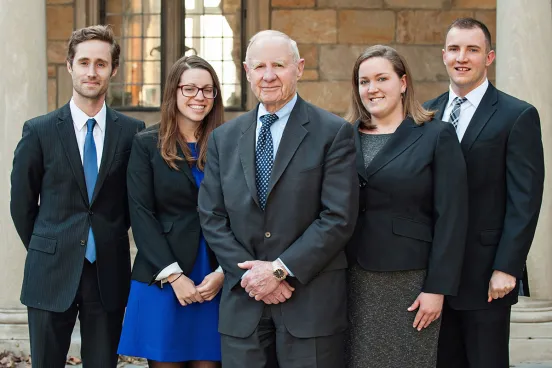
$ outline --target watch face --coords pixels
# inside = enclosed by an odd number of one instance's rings
[[[273,273],[276,278],[281,279],[283,278],[285,274],[284,273],[282,269],[275,269]]]

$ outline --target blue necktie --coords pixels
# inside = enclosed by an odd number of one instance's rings
[[[268,186],[273,166],[273,142],[270,128],[272,124],[278,120],[278,116],[275,114],[268,114],[260,117],[262,125],[257,142],[256,151],[256,183],[260,207],[264,210],[266,205],[268,190]]]
[[[84,145],[83,165],[89,202],[91,202],[98,175],[97,151],[93,136],[93,130],[96,123],[95,119],[89,119],[87,122],[87,132]],[[90,263],[94,263],[96,259],[96,250],[95,241],[92,229],[90,225],[88,240],[85,256]]]

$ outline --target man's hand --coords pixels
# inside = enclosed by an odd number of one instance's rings
[[[491,278],[489,283],[488,296],[488,302],[490,303],[494,299],[502,298],[512,291],[516,285],[516,278],[513,276],[501,271],[494,270]]]
[[[426,328],[434,321],[440,317],[443,305],[444,300],[444,296],[440,294],[434,294],[421,292],[417,298],[414,302],[407,310],[411,312],[418,309],[413,325],[413,327],[420,331],[424,328]]]
[[[196,287],[197,290],[205,301],[211,301],[218,293],[223,286],[224,278],[224,274],[221,272],[211,272],[210,274],[206,275],[204,279],[201,284]]]
[[[291,287],[288,282],[284,280],[280,282],[280,284],[275,291],[268,295],[261,300],[266,304],[277,304],[282,303],[290,299],[293,292],[296,288]]]
[[[256,261],[248,261],[237,264],[239,268],[250,271],[242,278],[241,285],[250,296],[255,298],[255,300],[260,301],[275,290],[280,285],[280,281],[274,277],[272,262],[254,260]]]
[[[173,274],[168,277],[168,281],[170,282],[174,292],[179,302],[183,306],[197,302],[202,303],[204,300],[200,293],[196,289],[194,282],[183,274]]]

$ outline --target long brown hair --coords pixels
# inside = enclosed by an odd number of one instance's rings
[[[380,45],[376,45],[366,49],[358,58],[353,68],[352,81],[352,98],[348,113],[345,118],[352,123],[360,120],[362,127],[366,129],[374,129],[376,125],[372,124],[371,115],[364,106],[361,99],[359,91],[359,69],[361,64],[365,61],[371,58],[380,57],[387,60],[391,63],[396,74],[401,78],[406,74],[406,90],[403,94],[402,102],[403,106],[403,116],[409,116],[419,125],[430,120],[434,117],[435,112],[424,109],[415,96],[414,86],[412,80],[412,75],[405,59],[394,49],[388,46]]]
[[[207,141],[210,134],[214,129],[222,124],[224,120],[224,111],[219,80],[212,66],[206,61],[200,57],[196,56],[186,56],[179,59],[171,68],[166,80],[161,111],[161,118],[159,130],[159,146],[161,155],[167,164],[175,170],[179,170],[176,161],[184,160],[177,153],[177,147],[180,146],[189,165],[195,162],[198,168],[203,171],[206,163],[207,145]],[[197,140],[198,159],[194,159],[188,146],[184,138],[180,133],[178,128],[177,119],[178,109],[176,95],[180,92],[178,87],[182,74],[187,70],[197,68],[203,69],[209,72],[213,81],[213,85],[217,91],[211,111],[207,114],[194,134]]]

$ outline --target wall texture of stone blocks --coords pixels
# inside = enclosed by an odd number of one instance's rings
[[[350,98],[352,68],[356,59],[365,48],[375,44],[385,44],[394,47],[407,59],[413,76],[418,98],[422,102],[438,95],[448,89],[448,77],[442,61],[442,47],[448,25],[455,19],[461,17],[474,17],[484,22],[489,27],[494,41],[496,30],[496,0],[318,0],[308,11],[296,9],[286,5],[287,1],[279,0],[271,0],[271,28],[280,30],[288,34],[299,43],[300,52],[305,55],[306,68],[310,69],[307,75],[299,85],[299,93],[308,100],[333,112],[343,115],[347,110]],[[495,76],[494,63],[489,72],[489,78],[493,83]],[[325,14],[318,17],[310,17],[310,14]],[[317,75],[310,70],[318,70],[318,79],[313,79]],[[337,35],[334,42],[329,35]]]
[[[301,55],[305,60],[305,71],[298,90],[303,97],[335,113],[344,114],[349,104],[352,67],[357,57],[367,47],[379,43],[393,46],[406,58],[410,65],[419,99],[424,101],[441,93],[448,88],[448,78],[440,56],[447,26],[456,18],[468,16],[481,20],[489,27],[495,44],[496,38],[496,0],[259,0],[267,5],[248,11],[248,18],[268,19],[268,27],[285,32],[297,41]],[[48,70],[48,109],[52,110],[64,104],[70,96],[71,88],[65,67],[66,42],[75,26],[79,0],[47,0]],[[224,8],[236,6],[239,0],[223,0]],[[489,80],[495,81],[494,63],[489,72]]]

